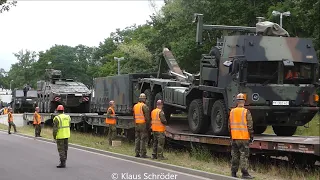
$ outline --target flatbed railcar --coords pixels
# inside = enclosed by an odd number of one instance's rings
[[[320,136],[297,136],[285,137],[268,134],[255,135],[254,141],[250,146],[250,152],[252,155],[274,156],[279,157],[286,156],[288,160],[296,163],[314,165],[316,161],[320,161]],[[172,116],[170,125],[167,126],[165,134],[166,138],[171,141],[176,141],[181,144],[185,143],[189,144],[194,142],[194,145],[205,145],[213,151],[224,152],[230,152],[231,146],[230,137],[226,136],[216,136],[209,133],[205,134],[195,134],[190,131],[188,124],[184,117],[176,117]],[[72,129],[77,131],[105,135],[107,131],[108,126],[105,122],[106,115],[98,115],[94,113],[81,114],[73,113],[67,113],[71,118]],[[118,116],[118,120],[116,125],[118,134],[118,136],[124,136],[130,140],[134,140],[134,130],[135,124],[132,116]],[[39,113],[43,117],[42,122],[43,124],[50,125],[56,113]],[[33,113],[24,113],[24,119],[27,123],[32,124],[33,118]]]

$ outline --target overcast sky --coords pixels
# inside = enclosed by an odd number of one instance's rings
[[[30,1],[26,1],[18,0],[17,6],[6,12],[0,14],[0,20],[1,24],[0,31],[1,35],[0,42],[0,67],[8,71],[13,63],[17,63],[16,59],[12,53],[17,52],[22,49],[26,49],[35,51],[39,51],[48,49],[55,44],[60,44],[74,46],[81,44],[92,46],[96,46],[113,32],[117,28],[123,28],[135,24],[140,25],[151,19],[149,17],[154,11],[148,0],[136,0],[126,1],[122,0],[86,1]],[[162,0],[156,0],[156,4],[159,9],[164,4]]]

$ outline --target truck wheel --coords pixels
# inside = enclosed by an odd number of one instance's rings
[[[274,133],[278,136],[290,136],[294,135],[294,134],[296,131],[297,127],[295,126],[272,126]]]
[[[209,123],[208,117],[203,114],[203,109],[202,100],[200,99],[196,99],[192,101],[189,107],[188,113],[188,117],[189,127],[192,133],[202,133],[200,134],[206,133],[208,129]]]
[[[228,118],[227,109],[225,103],[222,101],[224,100],[216,100],[212,107],[211,114],[211,124],[214,135],[228,135]]]
[[[146,89],[144,92],[144,93],[146,96],[146,104],[151,112],[151,109],[152,111],[154,96],[153,98],[152,93],[150,89]]]
[[[265,133],[265,131],[267,128],[267,126],[254,126],[253,130],[254,128],[254,134],[262,134],[264,131]]]

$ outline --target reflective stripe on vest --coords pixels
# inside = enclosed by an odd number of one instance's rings
[[[55,117],[57,118],[59,123],[58,126],[58,131],[56,137],[56,139],[61,139],[70,138],[70,116],[63,114],[61,114]]]
[[[108,124],[116,124],[116,119],[114,118],[109,118],[107,117],[105,121],[107,125]],[[112,114],[111,112],[111,116],[114,116],[115,114],[115,112],[113,108],[111,107],[109,107],[107,111],[109,111],[111,108]]]
[[[13,116],[11,112],[9,112],[8,115],[8,122],[13,122]]]
[[[152,125],[151,127],[152,131],[159,132],[163,132],[165,131],[165,127],[162,123],[160,119],[160,115],[161,109],[155,108],[157,109],[154,109],[151,113],[152,122],[151,120]]]
[[[41,124],[41,117],[39,113],[35,112],[34,117],[34,119],[33,124]]]
[[[145,103],[139,102],[134,106],[133,110],[134,108],[134,112],[135,122],[136,124],[140,124],[145,123],[145,119],[142,108],[144,104]]]
[[[230,123],[231,135],[232,139],[250,139],[250,136],[248,131],[246,115],[247,115],[247,109],[241,107],[237,107],[237,108],[232,109],[230,113]]]

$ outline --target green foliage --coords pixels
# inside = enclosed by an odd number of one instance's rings
[[[13,79],[13,87],[19,87],[28,82],[35,85],[36,81],[42,79],[46,68],[53,68],[60,69],[65,77],[73,78],[84,83],[90,87],[92,84],[92,78],[117,74],[117,63],[113,57],[125,57],[125,60],[120,62],[121,66],[121,73],[156,72],[159,60],[162,59],[162,51],[163,47],[168,47],[173,53],[182,69],[195,73],[199,72],[199,61],[201,54],[210,52],[211,47],[215,45],[216,38],[222,36],[221,32],[206,32],[203,34],[205,44],[200,47],[195,44],[196,25],[192,23],[194,13],[200,13],[204,15],[204,24],[211,24],[235,25],[250,26],[255,26],[257,16],[262,16],[271,21],[279,23],[279,16],[272,16],[272,10],[283,11],[291,11],[291,17],[283,16],[283,26],[289,32],[291,36],[308,37],[314,40],[314,46],[320,56],[320,33],[319,16],[318,14],[320,5],[318,0],[301,0],[297,1],[287,0],[272,0],[268,1],[246,0],[240,0],[234,3],[234,0],[190,0],[186,1],[180,0],[166,0],[159,13],[151,16],[151,21],[139,26],[135,25],[130,26],[124,29],[118,29],[105,39],[96,47],[88,47],[84,45],[80,45],[73,47],[62,45],[56,45],[52,47],[44,52],[35,53],[30,51],[23,52],[16,56],[19,62],[12,65],[9,73],[0,73],[0,82],[2,86],[9,87],[10,80]],[[0,0],[0,5],[7,1]],[[23,65],[23,59],[28,60]],[[36,53],[38,58],[33,57]],[[47,62],[51,62],[50,66]]]
[[[12,6],[16,6],[17,2],[17,1],[6,2],[8,1],[6,0],[0,0],[0,13],[1,13],[5,11],[9,11]]]

